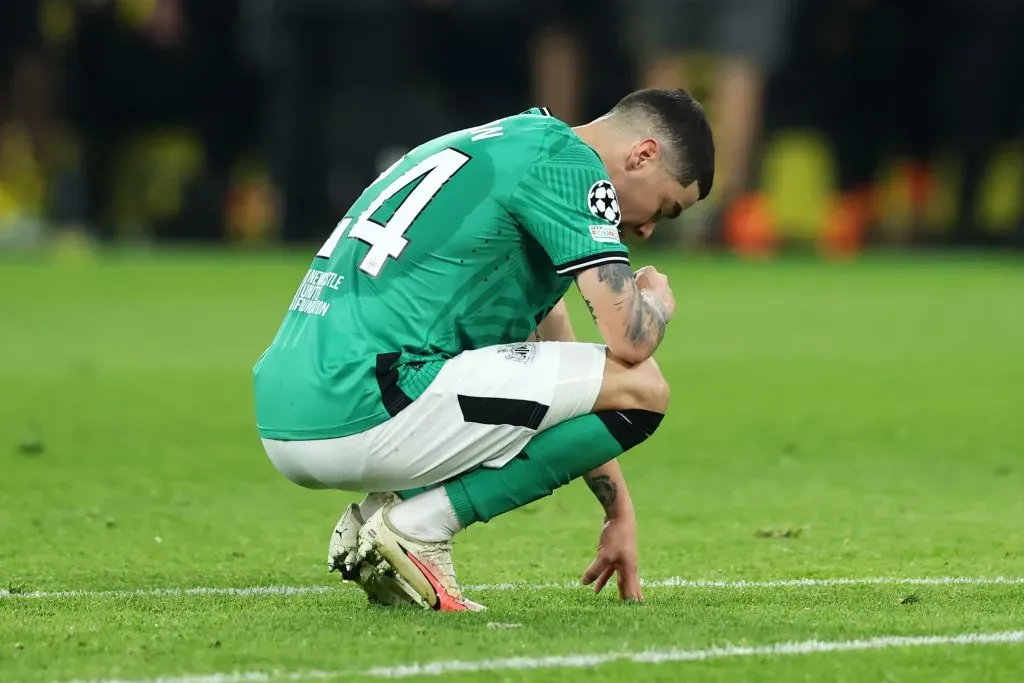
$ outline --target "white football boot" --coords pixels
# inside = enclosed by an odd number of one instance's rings
[[[389,524],[388,515],[391,506],[387,505],[378,510],[362,527],[359,533],[358,557],[362,562],[362,566],[374,568],[381,577],[392,579],[396,581],[390,585],[403,591],[408,599],[425,608],[440,611],[484,611],[485,607],[464,597],[458,585],[451,556],[452,542],[425,542],[405,537]]]
[[[335,527],[330,540],[327,564],[330,572],[339,571],[344,582],[353,581],[362,588],[371,604],[390,605],[400,605],[417,604],[408,595],[410,589],[400,585],[396,577],[383,574],[373,566],[358,561],[357,550],[359,532],[364,523],[358,504],[351,504],[345,510]],[[391,504],[395,500],[393,495],[387,504]]]

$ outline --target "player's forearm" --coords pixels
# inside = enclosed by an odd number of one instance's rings
[[[575,337],[564,299],[557,304],[541,322],[536,331],[530,336],[529,341],[575,341]]]
[[[631,309],[628,318],[626,336],[634,347],[648,358],[653,355],[664,337],[668,316],[665,306],[650,291],[637,289],[636,295],[631,301]]]
[[[632,272],[626,264],[612,263],[596,267],[596,286],[590,287],[591,293],[583,292],[584,299],[612,354],[624,361],[635,364],[645,361],[653,355],[663,339],[668,319],[668,312],[663,303],[651,292],[639,288]],[[596,299],[595,294],[601,297],[601,302]]]
[[[583,476],[591,491],[601,504],[604,510],[606,519],[634,518],[635,514],[634,509],[625,479],[617,460],[613,460]]]

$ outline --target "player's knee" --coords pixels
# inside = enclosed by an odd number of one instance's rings
[[[665,415],[669,403],[670,391],[668,383],[656,362],[652,358],[632,368],[632,380],[629,384],[629,393],[628,404],[623,408],[644,410]]]
[[[644,410],[665,415],[669,401],[669,386],[657,363],[652,359],[636,365],[628,365],[609,355],[602,389],[595,407],[595,412],[606,410]]]
[[[654,359],[650,359],[652,377],[650,393],[648,400],[649,406],[649,410],[663,414],[667,412],[670,399],[670,387],[667,380],[662,373]]]

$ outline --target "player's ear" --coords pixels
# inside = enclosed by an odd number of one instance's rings
[[[657,141],[652,138],[645,138],[634,146],[627,161],[627,166],[628,170],[636,170],[645,169],[660,158],[660,147]]]

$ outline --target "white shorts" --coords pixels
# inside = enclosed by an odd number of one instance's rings
[[[438,484],[479,466],[500,468],[520,453],[535,434],[560,423],[591,412],[602,386],[606,353],[603,345],[563,342],[526,342],[472,350],[448,361],[424,393],[390,420],[358,434],[332,439],[305,441],[262,440],[269,458],[283,475],[301,486],[367,492],[401,490]]]

